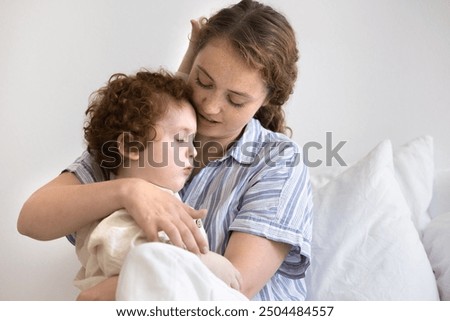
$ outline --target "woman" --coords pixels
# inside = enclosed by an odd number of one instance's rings
[[[306,297],[304,274],[309,264],[312,216],[312,205],[308,171],[302,163],[298,146],[281,133],[287,131],[282,107],[291,93],[296,79],[298,54],[294,32],[284,16],[269,7],[250,0],[245,0],[215,14],[200,28],[194,23],[194,37],[179,71],[190,73],[187,80],[194,90],[192,100],[197,112],[198,122],[196,139],[199,143],[197,158],[198,165],[193,177],[181,193],[183,200],[193,208],[172,199],[147,182],[133,179],[109,180],[107,174],[86,154],[62,174],[33,194],[24,205],[19,218],[18,227],[21,233],[39,239],[52,239],[66,235],[121,208],[125,208],[143,229],[150,241],[156,240],[158,230],[165,231],[174,245],[185,248],[194,253],[204,252],[206,245],[192,219],[203,217],[206,212],[192,208],[209,210],[204,222],[211,250],[225,256],[242,275],[240,290],[246,297],[257,300],[300,300]],[[105,295],[114,293],[117,281],[113,279],[83,295],[105,299]]]

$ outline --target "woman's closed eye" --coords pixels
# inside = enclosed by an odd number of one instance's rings
[[[198,85],[203,88],[207,89],[211,89],[213,86],[213,84],[205,81],[200,80],[200,77],[197,77],[195,81],[197,85]]]
[[[229,96],[228,95],[227,99],[230,104],[234,107],[236,108],[240,108],[244,107],[245,103],[243,103],[239,102],[239,103],[235,101]]]
[[[202,88],[208,90],[214,88],[215,84],[214,79],[202,68],[198,66],[197,74],[195,79],[195,83]],[[227,102],[234,108],[241,108],[245,106],[246,101],[244,101],[248,95],[239,93],[234,91],[228,91],[226,98]]]
[[[214,84],[214,81],[207,73],[203,68],[199,67],[198,67],[195,81],[197,85],[198,85],[203,88],[208,89],[209,89],[213,88]]]

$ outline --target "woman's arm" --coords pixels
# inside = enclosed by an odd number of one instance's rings
[[[291,246],[287,244],[274,242],[264,238],[244,233],[237,232],[233,232],[224,257],[213,252],[200,256],[200,258],[209,269],[227,284],[231,287],[238,290],[248,298],[254,297],[275,273],[288,253]],[[95,286],[80,293],[77,300],[113,300],[116,291],[118,278],[112,277],[102,282]],[[142,283],[147,281],[147,277],[141,273],[133,278],[137,286]],[[134,289],[134,284],[127,284],[132,289]]]
[[[118,276],[113,276],[99,283],[91,288],[87,289],[83,291],[77,296],[76,301],[114,301],[117,287],[118,280]]]
[[[250,299],[256,295],[276,272],[291,249],[291,245],[272,241],[265,238],[245,233],[237,232],[233,232],[231,236],[224,255],[241,274],[241,278],[240,291]]]
[[[18,221],[18,231],[23,234],[39,240],[49,240],[58,238],[71,233],[88,224],[107,215],[120,207],[120,197],[125,192],[120,189],[120,182],[111,181],[93,184],[82,185],[73,173],[66,172],[60,175],[33,193],[30,197],[24,204],[21,210]]]
[[[24,205],[20,213],[17,226],[20,233],[41,240],[51,240],[72,233],[82,227],[106,216],[118,209],[125,208],[144,231],[150,242],[158,240],[157,231],[164,230],[174,245],[186,248],[194,253],[207,252],[207,244],[194,222],[191,218],[200,218],[205,215],[205,210],[195,210],[184,204],[168,193],[141,179],[120,179],[82,185],[72,173],[63,173],[31,195]]]

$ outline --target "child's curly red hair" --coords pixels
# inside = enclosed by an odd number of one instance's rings
[[[84,135],[87,145],[87,149],[99,164],[108,164],[107,169],[117,174],[117,168],[121,165],[123,160],[118,150],[117,139],[122,133],[128,135],[125,148],[135,147],[142,151],[143,146],[147,146],[147,142],[155,138],[156,133],[154,126],[166,114],[168,98],[177,101],[190,100],[191,90],[184,80],[175,77],[166,71],[152,72],[144,70],[132,75],[127,75],[120,73],[112,75],[106,85],[93,93],[90,97],[90,102],[86,112],[87,119],[84,128]]]

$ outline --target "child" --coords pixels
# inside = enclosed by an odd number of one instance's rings
[[[142,71],[134,75],[115,74],[110,79],[107,85],[96,92],[86,112],[88,119],[84,128],[87,150],[104,171],[108,172],[111,179],[134,178],[144,180],[158,186],[177,197],[177,193],[184,185],[193,170],[193,159],[196,153],[193,143],[196,126],[196,115],[193,107],[189,102],[191,91],[184,81],[176,78],[164,71],[157,73]],[[103,219],[81,229],[76,232],[76,251],[82,266],[73,283],[81,290],[87,289],[112,276],[118,275],[126,255],[131,248],[147,241],[143,232],[128,213],[122,209]],[[229,273],[223,273],[222,269],[234,269],[231,264],[220,264],[225,258],[212,252],[199,257],[219,278],[228,275],[227,284],[236,284],[235,280],[229,280]],[[171,243],[164,232],[158,232],[160,242]],[[196,220],[197,225],[207,238],[200,220]],[[239,280],[239,275],[236,269],[232,274]]]

